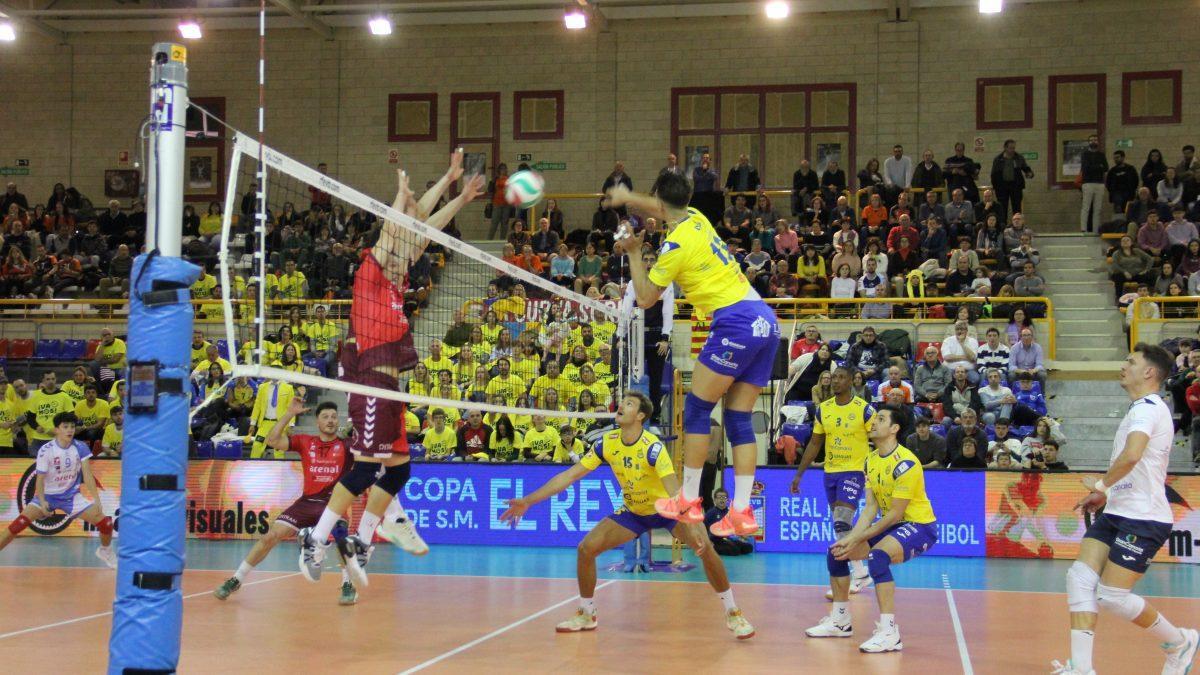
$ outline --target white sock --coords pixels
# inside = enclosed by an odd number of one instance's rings
[[[885,629],[894,630],[896,627],[894,614],[880,614],[880,623]]]
[[[580,608],[589,614],[596,614],[596,606],[593,598],[580,598]]]
[[[233,577],[242,582],[255,567],[244,560],[239,566]]]
[[[734,600],[732,587],[724,592],[718,592],[718,595],[722,602],[727,613],[736,609],[737,608]]]
[[[852,572],[852,576],[855,578],[863,578],[869,576],[869,572],[865,561],[861,560],[853,560],[849,562]]]
[[[733,511],[744,511],[750,507],[750,493],[754,491],[754,473],[747,476],[733,476]]]
[[[832,604],[831,616],[838,625],[845,625],[850,623],[851,619],[848,610],[849,602],[840,602],[834,601]]]
[[[364,512],[361,518],[357,531],[357,535],[362,542],[368,546],[372,543],[375,531],[381,521],[380,517],[368,512]]]
[[[350,578],[348,572],[344,566],[341,573],[342,575],[342,583],[346,583],[350,582]]]
[[[1146,629],[1157,639],[1163,644],[1164,649],[1171,651],[1186,640],[1180,630],[1171,623],[1163,614],[1159,613],[1158,617],[1152,625]]]
[[[384,515],[384,520],[391,521],[402,521],[406,520],[406,513],[397,495],[389,504]]]
[[[323,512],[316,527],[312,530],[312,539],[319,545],[325,546],[333,528],[341,516],[327,507]]]
[[[1090,630],[1071,629],[1071,664],[1078,672],[1087,673],[1092,671],[1092,663],[1094,632]]]
[[[702,468],[693,468],[685,466],[683,470],[683,481],[682,492],[683,496],[686,500],[693,501],[699,498],[699,492],[702,473]]]

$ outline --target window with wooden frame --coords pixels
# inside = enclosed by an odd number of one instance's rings
[[[1007,77],[1003,78],[978,78],[976,92],[976,129],[1008,129],[1031,128],[1033,124],[1032,112],[1033,104],[1033,77]]]
[[[1167,71],[1130,72],[1122,74],[1122,124],[1127,125],[1180,124],[1182,119],[1182,70]]]
[[[1102,148],[1105,131],[1106,78],[1104,74],[1050,76],[1049,80],[1048,105],[1048,182],[1051,188],[1071,188],[1080,170],[1082,152],[1087,145],[1087,137],[1092,134],[1100,136]]]
[[[408,93],[406,94],[388,94],[388,142],[429,142],[437,140],[437,93]]]
[[[565,98],[563,90],[547,90],[545,91],[516,91],[513,95],[513,139],[518,140],[562,139],[564,135],[564,106]]]

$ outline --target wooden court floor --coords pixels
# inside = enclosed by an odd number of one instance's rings
[[[419,562],[384,551],[372,562],[371,586],[361,591],[358,606],[338,607],[339,576],[332,574],[312,585],[294,571],[294,548],[277,550],[234,596],[222,603],[210,593],[229,573],[244,552],[245,543],[192,542],[189,546],[189,564],[212,567],[186,572],[181,673],[435,673],[652,672],[675,668],[684,672],[899,673],[1048,673],[1050,660],[1067,656],[1065,597],[1047,589],[1061,584],[1063,565],[1038,561],[989,566],[986,561],[928,558],[898,568],[898,620],[906,648],[900,654],[862,655],[856,645],[869,636],[877,610],[870,595],[852,599],[856,637],[842,640],[811,640],[802,635],[826,610],[817,556],[759,555],[729,563],[738,602],[759,632],[755,638],[740,643],[725,629],[720,601],[697,573],[637,575],[604,572],[596,596],[601,627],[592,634],[557,635],[553,626],[574,612],[573,550],[443,547]],[[113,574],[86,561],[92,543],[61,539],[18,542],[0,556],[0,658],[3,672],[28,672],[97,673],[106,668]],[[1158,672],[1162,658],[1152,638],[1102,617],[1097,637],[1097,665],[1102,673]],[[1146,593],[1178,590],[1181,597],[1156,597],[1151,601],[1181,625],[1200,625],[1199,575],[1190,567],[1161,565],[1148,576]],[[953,624],[956,612],[962,632],[961,644]],[[601,559],[602,564],[620,558],[614,551]]]

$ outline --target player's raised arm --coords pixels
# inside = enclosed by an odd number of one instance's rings
[[[437,203],[445,193],[449,187],[463,175],[463,163],[464,153],[462,148],[458,148],[451,154],[450,165],[445,174],[422,196],[417,205],[417,219],[424,221],[428,219]]]
[[[500,517],[501,521],[517,524],[528,509],[533,505],[561,492],[592,471],[580,464],[574,464],[552,478],[530,495],[524,497],[508,500],[509,507]]]
[[[649,280],[649,274],[644,265],[634,261],[634,256],[640,256],[644,237],[644,232],[636,234],[630,234],[615,243],[614,249],[616,253],[624,253],[631,258],[629,266],[631,283],[634,289],[638,306],[643,309],[649,309],[657,303],[665,291],[665,287],[660,286]]]
[[[647,216],[654,217],[662,221],[670,219],[661,200],[651,195],[634,192],[620,183],[608,190],[604,199],[605,204],[613,208],[628,206]]]
[[[304,405],[303,395],[298,394],[289,401],[288,407],[269,432],[264,442],[268,446],[279,452],[286,452],[289,447],[289,440],[285,432],[294,418],[309,411]]]

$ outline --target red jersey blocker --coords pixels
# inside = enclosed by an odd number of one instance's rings
[[[316,526],[329,501],[332,491],[343,473],[349,469],[354,461],[343,440],[322,441],[317,435],[295,434],[289,438],[289,450],[299,453],[304,477],[303,494],[277,517],[276,521],[296,530]]]
[[[398,378],[375,369],[384,366],[404,371],[414,366],[417,359],[408,320],[404,313],[404,293],[407,283],[406,278],[399,288],[387,277],[372,251],[368,250],[355,277],[348,339],[341,349],[339,376],[344,381],[394,391],[398,390]],[[405,426],[405,403],[354,393],[348,395],[348,410],[354,432],[350,450],[354,454],[367,457],[384,458],[409,452]]]

